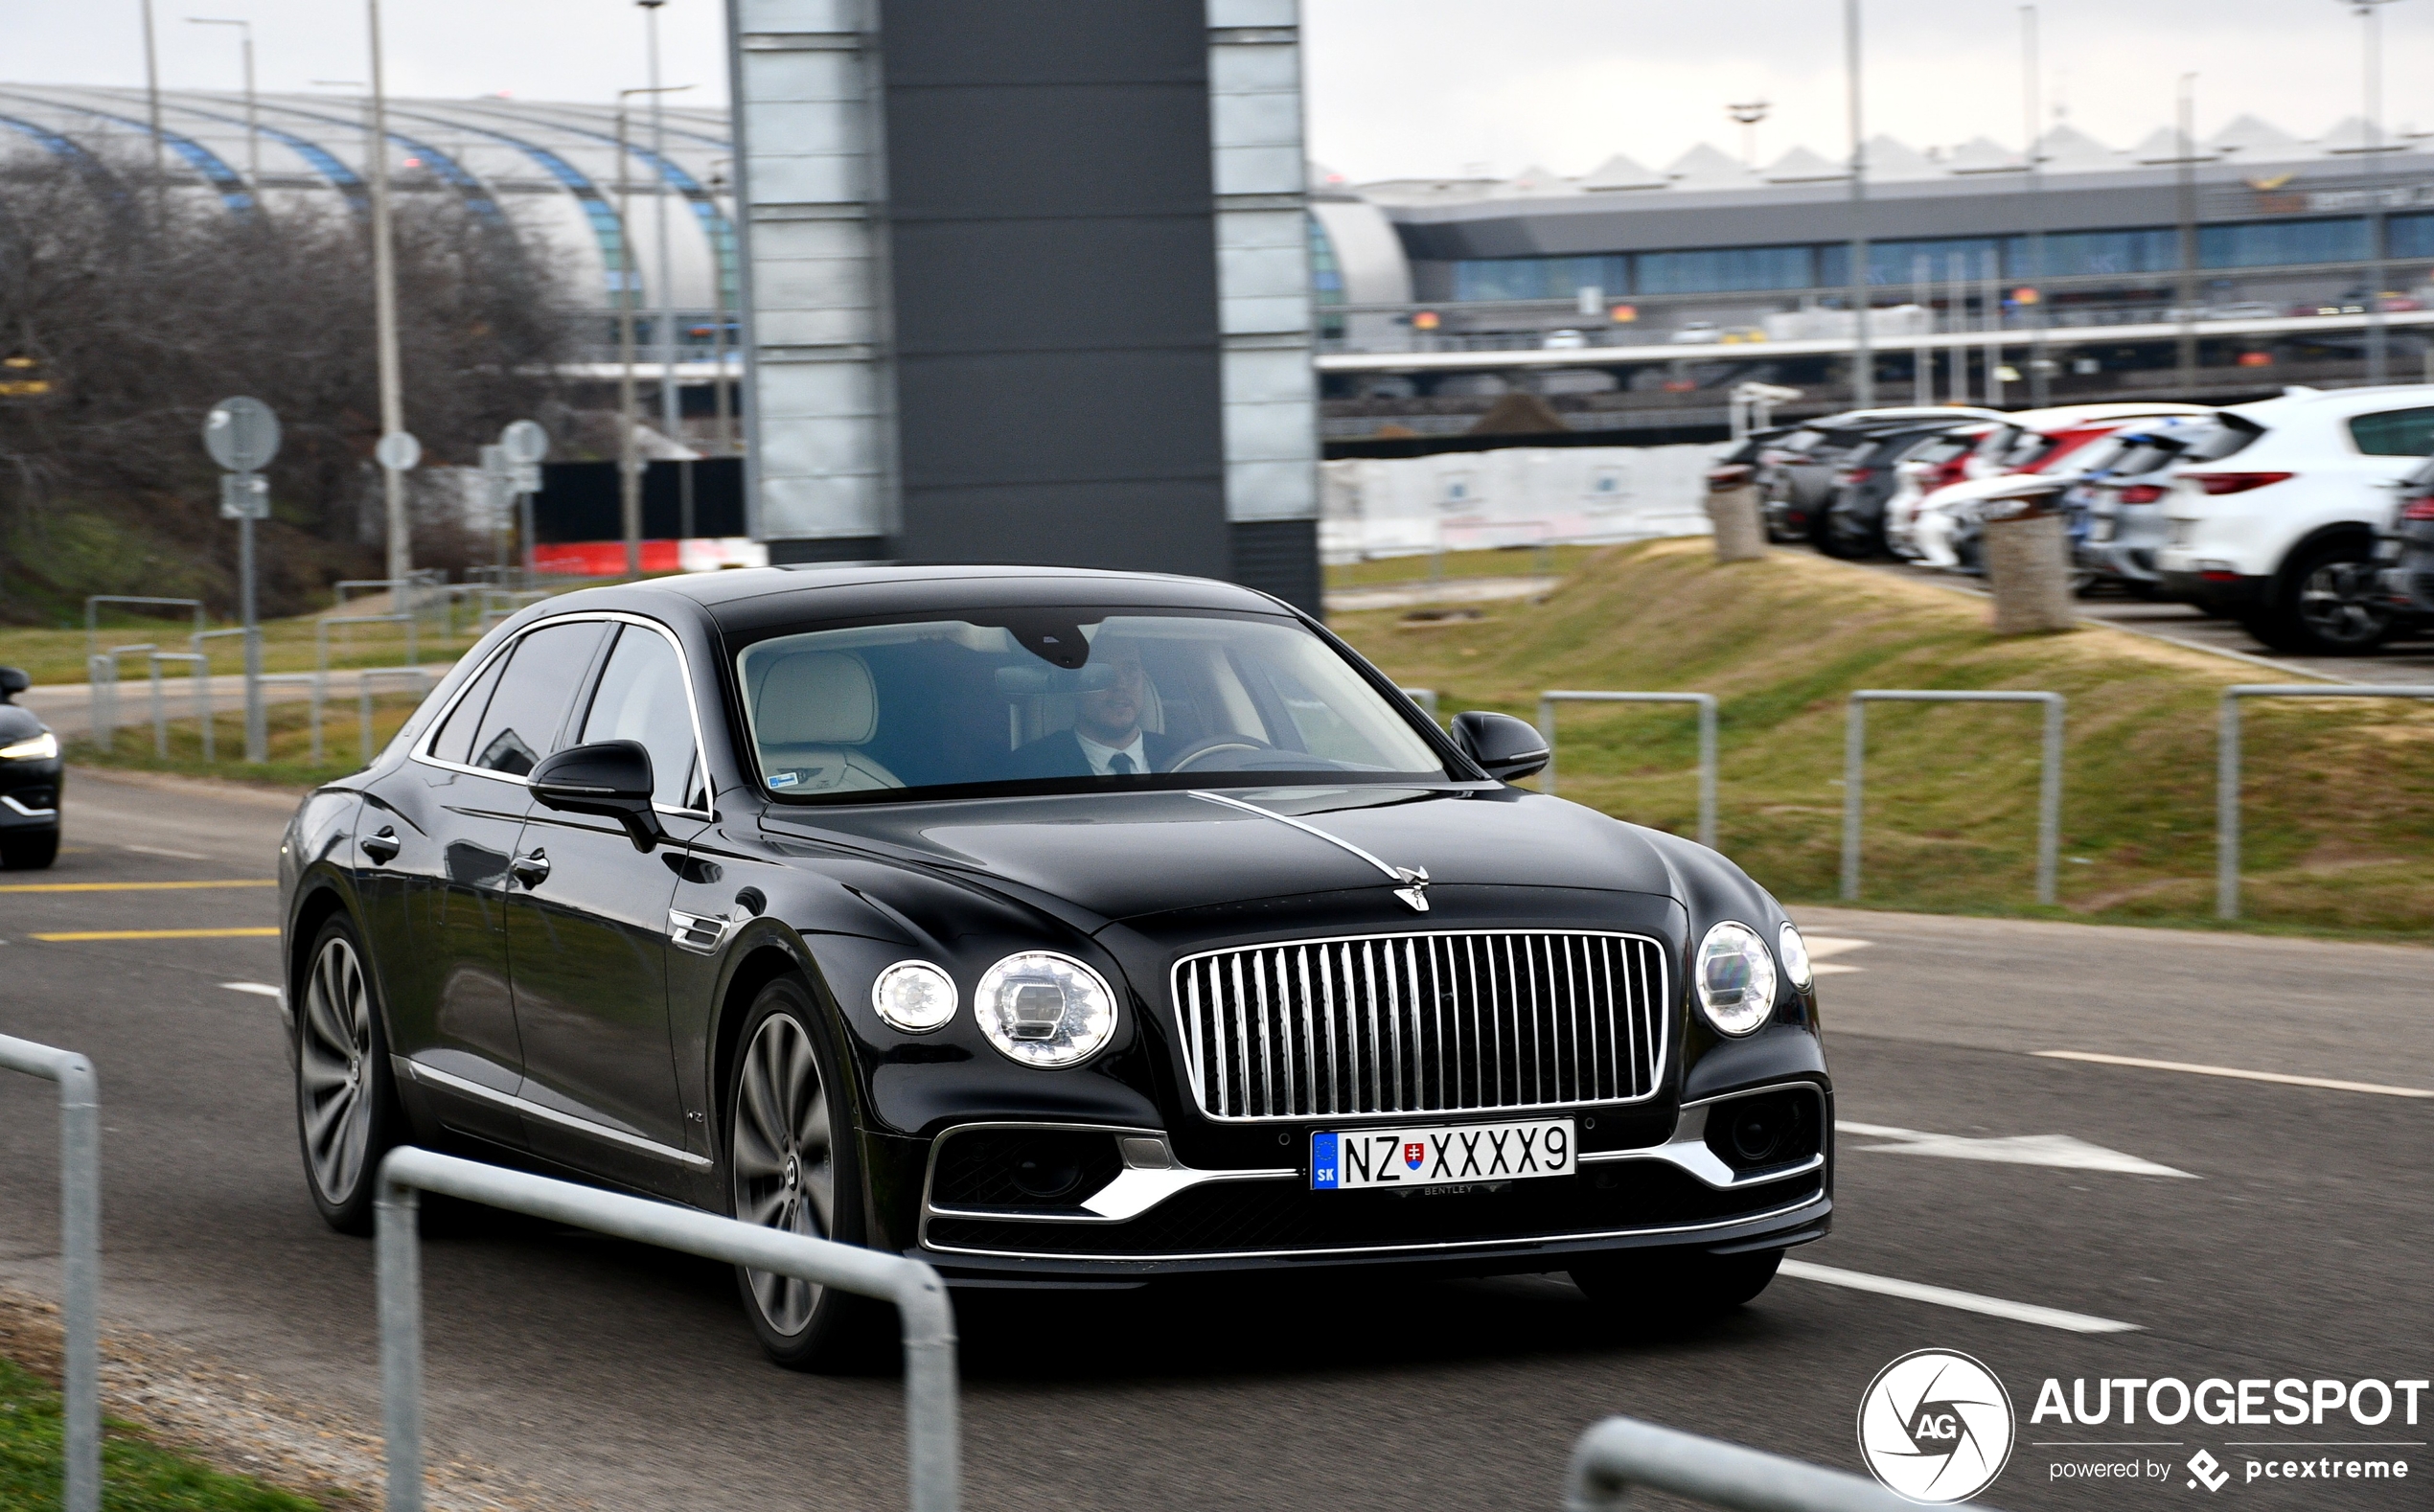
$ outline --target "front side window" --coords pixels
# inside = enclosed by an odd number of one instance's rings
[[[586,745],[629,739],[642,744],[652,758],[655,802],[678,809],[707,808],[692,799],[699,773],[691,713],[679,656],[664,636],[640,626],[625,625],[606,663],[577,743]]]
[[[866,799],[923,790],[957,796],[1017,784],[1015,790],[1086,790],[1096,788],[1271,785],[1283,781],[1446,781],[1451,774],[1420,733],[1331,646],[1300,625],[1274,617],[1027,609],[782,634],[749,644],[738,653],[738,676],[766,786],[779,795]]]
[[[608,626],[595,620],[545,626],[525,635],[512,651],[471,744],[471,766],[521,777],[557,747],[557,737],[574,697]]]

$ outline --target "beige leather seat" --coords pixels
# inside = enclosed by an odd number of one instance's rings
[[[805,652],[783,657],[769,667],[754,694],[752,723],[766,778],[774,790],[803,792],[856,790],[903,787],[898,777],[858,748],[876,735],[878,716],[875,684],[866,663],[857,654],[841,652]]]

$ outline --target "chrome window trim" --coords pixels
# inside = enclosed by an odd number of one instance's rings
[[[1196,951],[1178,957],[1168,969],[1168,1002],[1174,1029],[1184,1047],[1185,1094],[1192,1113],[1221,1128],[1300,1122],[1325,1128],[1466,1119],[1503,1113],[1645,1105],[1665,1090],[1665,1068],[1671,1049],[1670,1021],[1679,1008],[1670,983],[1670,962],[1664,940],[1644,932],[1568,928],[1494,928],[1416,929],[1306,938],[1279,938]],[[1255,951],[1432,939],[1538,937],[1547,935],[1628,941],[1651,946],[1657,962],[1653,1020],[1659,1036],[1649,1060],[1651,1090],[1634,1097],[1508,1105],[1452,1110],[1223,1115],[1207,1111],[1201,1083],[1205,1068],[1198,1064],[1198,1041],[1182,994],[1185,970],[1196,962]],[[1221,1062],[1215,1068],[1222,1085],[1228,1069]],[[1248,1063],[1240,1070],[1248,1083]]]
[[[1203,1260],[1288,1259],[1421,1253],[1463,1249],[1493,1251],[1604,1239],[1711,1231],[1740,1226],[1786,1217],[1829,1201],[1823,1189],[1784,1206],[1703,1224],[1622,1228],[1579,1232],[1561,1232],[1508,1238],[1317,1249],[1104,1254],[986,1249],[930,1244],[924,1229],[923,1248],[941,1253],[1060,1262],[1161,1263]]]
[[[661,1144],[648,1138],[573,1115],[415,1062],[405,1056],[392,1056],[393,1065],[402,1068],[409,1079],[470,1095],[657,1158],[696,1169],[708,1169],[713,1162],[707,1157]]]
[[[1166,1131],[1141,1127],[1042,1121],[999,1120],[954,1124],[931,1140],[922,1192],[921,1242],[926,1245],[929,1225],[932,1216],[1001,1222],[1041,1222],[1089,1225],[1131,1222],[1182,1191],[1213,1182],[1300,1179],[1299,1168],[1237,1170],[1191,1168],[1175,1161]],[[1078,1208],[1121,1187],[1137,1173],[1146,1176],[1117,1200],[1115,1212],[1041,1213],[1018,1210],[937,1206],[932,1194],[940,1149],[954,1135],[976,1132],[1011,1130],[1063,1133],[1102,1133],[1117,1137],[1125,1167],[1112,1182],[1075,1203]],[[1125,1138],[1157,1140],[1169,1164],[1159,1166],[1136,1162],[1136,1153],[1122,1148]],[[1175,1173],[1161,1179],[1156,1172]]]
[[[435,768],[530,787],[527,777],[439,759],[429,750],[459,703],[493,664],[532,633],[546,628],[578,623],[619,623],[646,628],[659,634],[677,653],[683,682],[695,751],[694,762],[704,795],[713,800],[696,689],[689,657],[679,636],[665,624],[628,610],[588,610],[548,617],[530,625],[491,653],[455,692],[412,751],[411,760]],[[693,809],[654,801],[652,808],[659,813],[708,820],[716,817],[712,808]]]

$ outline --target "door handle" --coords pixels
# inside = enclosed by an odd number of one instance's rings
[[[359,843],[364,854],[376,864],[386,864],[398,855],[402,847],[396,836],[393,826],[383,826],[377,834],[362,838]]]
[[[544,851],[537,848],[533,853],[511,861],[508,869],[512,878],[529,889],[537,887],[549,876],[550,863]]]

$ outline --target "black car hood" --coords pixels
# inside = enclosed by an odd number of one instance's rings
[[[0,743],[36,736],[43,732],[45,726],[31,711],[13,704],[0,704]]]
[[[767,811],[767,827],[950,870],[972,873],[1062,900],[1103,920],[1118,920],[1266,898],[1399,885],[1369,861],[1320,836],[1235,806],[1248,803],[1323,831],[1395,867],[1424,870],[1433,885],[1579,888],[1671,895],[1676,883],[1655,843],[1633,827],[1559,799],[1510,789],[1222,790],[1227,804],[1183,791],[1145,791]]]

